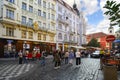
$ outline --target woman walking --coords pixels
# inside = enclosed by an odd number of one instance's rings
[[[79,48],[75,54],[76,54],[76,65],[79,66],[81,62],[81,54],[79,50]]]

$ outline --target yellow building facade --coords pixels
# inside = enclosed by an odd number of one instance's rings
[[[1,8],[0,12],[0,46],[1,44],[0,50],[1,48],[0,53],[1,53],[0,56],[1,57],[5,56],[7,53],[12,54],[19,51],[19,50],[23,50],[25,48],[31,52],[34,49],[40,49],[40,51],[46,50],[49,52],[55,49],[56,37],[55,39],[56,31],[56,12],[55,8],[56,4],[56,1],[54,0],[1,0],[0,3]],[[27,44],[27,46],[24,46],[24,44]],[[10,56],[12,56],[11,54]]]

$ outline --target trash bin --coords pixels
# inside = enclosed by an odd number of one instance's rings
[[[117,67],[113,65],[105,65],[104,64],[103,69],[104,80],[118,80],[117,73]]]

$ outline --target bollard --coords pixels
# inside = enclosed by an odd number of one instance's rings
[[[117,67],[112,65],[105,65],[104,64],[103,69],[104,80],[118,80],[117,73]]]

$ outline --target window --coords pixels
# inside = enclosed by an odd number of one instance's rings
[[[46,23],[43,23],[43,27],[46,28]]]
[[[22,16],[22,24],[26,24],[26,17],[24,16]]]
[[[50,13],[48,13],[48,19],[50,19]]]
[[[31,6],[29,6],[29,12],[33,12],[33,7]]]
[[[9,36],[13,37],[14,35],[14,28],[12,28],[6,27],[6,35]]]
[[[43,1],[43,7],[46,8],[46,3],[47,2]]]
[[[9,1],[7,2],[14,3],[14,0],[6,0]]]
[[[58,28],[61,29],[62,29],[62,25],[60,24],[58,24]]]
[[[62,39],[62,34],[60,32],[58,35],[58,39]]]
[[[67,40],[67,35],[65,33],[64,38],[64,40]]]
[[[6,18],[13,19],[14,19],[14,11],[7,9],[6,12]]]
[[[48,25],[48,29],[50,29],[50,22]]]
[[[27,6],[26,3],[22,3],[22,8],[23,10],[27,10]]]
[[[46,18],[46,12],[43,12],[43,17]]]
[[[29,26],[33,26],[33,19],[29,18]]]
[[[33,32],[31,31],[28,32],[29,36],[29,39],[33,39]]]
[[[56,15],[52,14],[52,20],[55,20],[55,16]]]
[[[22,30],[22,34],[21,32],[22,36],[20,37],[25,38],[26,38],[26,30]]]
[[[46,41],[46,34],[44,34],[43,37],[43,41]]]
[[[62,12],[62,7],[58,6],[58,11],[61,12]]]
[[[38,0],[38,4],[41,5],[41,0]]]
[[[48,4],[48,8],[50,8],[50,1]]]
[[[41,16],[41,10],[38,10],[38,16]]]
[[[55,7],[53,3],[52,6],[53,11]]]
[[[50,41],[54,41],[54,36],[50,36]]]
[[[39,29],[41,26],[41,21],[38,21]]]
[[[38,33],[38,40],[41,40],[41,33]]]

